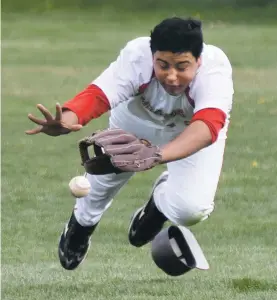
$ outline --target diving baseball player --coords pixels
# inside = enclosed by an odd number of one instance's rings
[[[214,199],[221,171],[233,96],[232,67],[225,53],[218,47],[204,43],[200,21],[174,17],[163,20],[151,32],[150,37],[141,37],[131,40],[124,46],[115,60],[81,92],[61,106],[57,103],[55,117],[41,104],[36,105],[46,119],[39,119],[29,113],[28,118],[40,126],[25,132],[29,135],[43,133],[52,136],[57,136],[80,130],[86,124],[105,113],[110,112],[108,129],[94,134],[84,141],[98,146],[105,159],[86,164],[87,172],[86,176],[91,185],[90,193],[85,197],[77,198],[73,212],[61,235],[59,245],[59,256],[61,264],[66,270],[74,270],[84,260],[89,248],[92,234],[118,192],[136,172],[145,171],[159,164],[167,164],[167,171],[161,174],[155,183],[151,194],[144,206],[135,212],[131,221],[128,236],[131,244],[140,247],[153,240],[160,231],[166,221],[187,227],[205,220],[214,210]]]

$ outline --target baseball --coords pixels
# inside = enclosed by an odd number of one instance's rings
[[[87,178],[83,176],[75,176],[77,177],[72,178],[70,182],[69,183],[69,187],[71,192],[74,197],[79,198],[87,196],[89,194],[91,186]]]

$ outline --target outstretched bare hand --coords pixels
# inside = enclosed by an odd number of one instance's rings
[[[56,113],[55,117],[50,113],[48,109],[45,108],[42,104],[38,104],[37,107],[43,115],[44,115],[45,119],[39,119],[31,114],[28,114],[28,118],[33,122],[39,125],[39,126],[33,129],[25,131],[26,134],[31,135],[37,134],[40,133],[44,133],[51,136],[57,136],[69,133],[73,131],[79,131],[82,127],[82,125],[78,124],[71,124],[62,120],[62,107],[57,102],[56,107]]]

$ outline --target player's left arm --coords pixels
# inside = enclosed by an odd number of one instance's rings
[[[233,91],[232,70],[230,65],[223,66],[207,71],[196,87],[194,95],[195,105],[194,114],[190,123],[179,136],[161,148],[162,159],[162,163],[179,160],[180,159],[185,158],[214,143],[217,139],[220,131],[225,125],[226,119],[231,110],[232,105]]]
[[[203,119],[201,115],[194,115],[195,119],[190,124],[181,134],[172,141],[164,146],[161,150],[162,158],[163,163],[174,161],[185,158],[210,145],[217,139],[218,133],[224,125],[225,121],[225,114],[220,110],[213,110],[205,109],[201,112],[208,115],[208,118],[204,117]],[[209,119],[209,114],[210,116],[211,119]],[[215,118],[213,119],[212,114]]]

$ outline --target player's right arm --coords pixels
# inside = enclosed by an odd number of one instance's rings
[[[78,124],[78,119],[75,113],[71,111],[62,112],[62,107],[57,102],[56,107],[56,113],[54,117],[42,104],[38,104],[37,107],[41,112],[44,115],[45,119],[40,119],[36,117],[31,114],[28,114],[28,118],[33,122],[38,125],[35,129],[27,130],[24,132],[29,135],[32,135],[40,133],[44,133],[51,136],[57,136],[69,133],[73,131],[77,131],[81,129],[82,125]]]
[[[39,126],[34,129],[25,131],[28,134],[33,134],[44,133],[51,136],[57,136],[80,130],[85,125],[93,119],[97,118],[109,110],[114,108],[120,103],[127,100],[132,96],[137,93],[140,85],[148,81],[152,74],[151,55],[149,44],[149,40],[144,38],[139,38],[128,43],[121,51],[117,59],[105,70],[86,88],[72,99],[64,103],[63,106],[56,104],[56,115],[52,116],[50,112],[42,105],[38,103],[37,107],[46,119],[38,119],[29,113],[28,118]],[[146,64],[147,67],[143,67],[141,63]]]
[[[52,115],[48,109],[41,104],[38,104],[37,107],[44,117],[44,119],[40,119],[29,113],[28,117],[31,121],[38,125],[37,127],[31,130],[26,130],[26,134],[32,135],[40,133],[44,133],[51,136],[57,136],[80,130],[81,128],[91,120],[98,117],[110,109],[110,105],[108,100],[100,88],[92,84],[91,84],[72,99],[64,103],[63,106],[57,103],[55,116]]]

